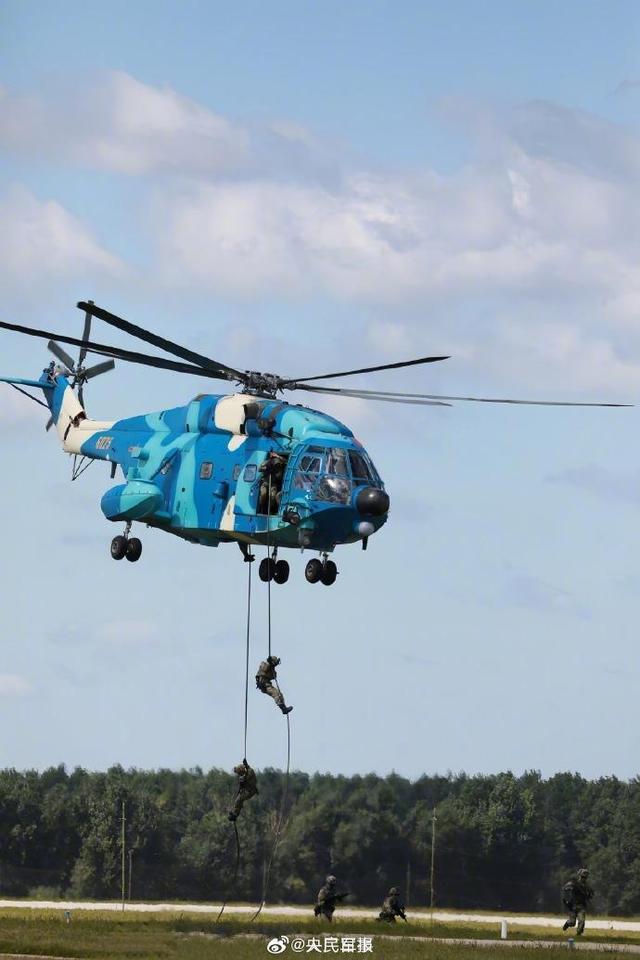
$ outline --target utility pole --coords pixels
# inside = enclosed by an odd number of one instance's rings
[[[122,909],[123,913],[125,909],[125,873],[126,851],[126,836],[125,832],[126,816],[126,807],[124,799],[122,803],[121,830],[121,889]]]
[[[407,861],[406,877],[405,896],[405,905],[409,907],[411,892],[411,862],[409,858]]]
[[[434,807],[432,819],[431,855],[430,870],[430,898],[431,922],[433,922],[433,912],[435,900],[434,879],[435,857],[436,833],[436,822],[437,824],[436,808]]]
[[[128,852],[129,862],[128,890],[128,898],[129,902],[131,901],[132,889],[132,870],[133,848],[130,848]]]

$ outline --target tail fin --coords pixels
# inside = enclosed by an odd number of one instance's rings
[[[67,443],[71,429],[78,426],[81,421],[86,419],[86,414],[84,409],[70,385],[66,377],[62,374],[53,377],[53,390],[45,387],[45,398],[51,411],[51,416],[60,441],[67,452],[75,452]],[[42,380],[47,380],[51,383],[51,377],[47,378],[48,371],[44,371]]]
[[[110,426],[111,422],[104,424],[88,420],[84,409],[63,373],[56,373],[47,367],[39,380],[13,377],[0,377],[0,381],[19,386],[30,386],[42,389],[46,403],[51,412],[51,418],[64,450],[69,453],[80,453],[81,444],[86,441],[89,433]],[[81,423],[85,429],[78,430]]]

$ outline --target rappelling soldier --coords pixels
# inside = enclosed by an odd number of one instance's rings
[[[316,905],[314,907],[314,916],[319,917],[323,916],[331,923],[337,902],[343,899],[349,894],[345,893],[336,893],[336,887],[337,881],[335,876],[329,875],[318,893]]]
[[[238,780],[237,794],[232,808],[228,813],[229,820],[235,821],[240,813],[245,802],[258,794],[257,781],[255,772],[244,758],[241,764],[234,767],[234,771]]]
[[[562,896],[563,902],[570,916],[562,927],[564,931],[576,925],[577,921],[577,935],[580,936],[584,932],[587,908],[594,895],[594,891],[588,883],[589,872],[587,868],[581,868],[563,887]]]
[[[285,706],[284,696],[276,684],[277,677],[276,668],[281,662],[280,658],[275,656],[269,655],[266,660],[260,663],[256,677],[256,687],[263,693],[272,697],[284,715],[291,713],[293,706]]]
[[[280,503],[282,487],[287,460],[286,455],[271,451],[266,459],[259,465],[258,470],[262,477],[260,484],[258,504],[258,514],[277,515]]]
[[[399,890],[395,887],[391,887],[383,903],[382,908],[376,920],[393,923],[396,923],[396,917],[400,917],[407,922],[404,906],[401,902],[399,896]]]

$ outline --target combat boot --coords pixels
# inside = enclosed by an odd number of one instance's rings
[[[288,706],[288,707],[283,704],[281,705],[280,706],[281,712],[285,715],[289,714],[293,709],[293,706]]]

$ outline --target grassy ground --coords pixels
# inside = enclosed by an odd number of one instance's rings
[[[466,923],[457,925],[425,922],[382,926],[370,920],[342,919],[330,927],[313,919],[278,917],[260,918],[252,924],[243,919],[229,917],[216,924],[214,919],[191,914],[122,914],[76,911],[68,924],[60,911],[0,910],[0,953],[19,953],[62,957],[126,959],[163,958],[170,960],[202,960],[209,959],[239,960],[268,957],[266,943],[275,936],[302,937],[308,944],[309,938],[373,936],[373,952],[366,954],[356,948],[350,955],[379,957],[385,960],[424,958],[431,960],[482,960],[496,956],[506,960],[513,955],[498,948],[479,952],[477,948],[411,941],[405,937],[429,937],[498,939],[498,931],[481,924]],[[544,960],[566,960],[566,936],[553,929],[509,926],[509,938],[558,940],[558,949],[543,948]],[[608,931],[593,931],[588,937],[592,940],[615,943],[640,943],[640,935]],[[522,960],[535,960],[541,950],[528,948]],[[285,959],[294,955],[290,947],[282,954]],[[297,955],[319,956],[304,950]],[[390,935],[391,939],[379,939],[381,933]],[[338,956],[349,955],[339,950]],[[516,949],[519,958],[523,950]]]

